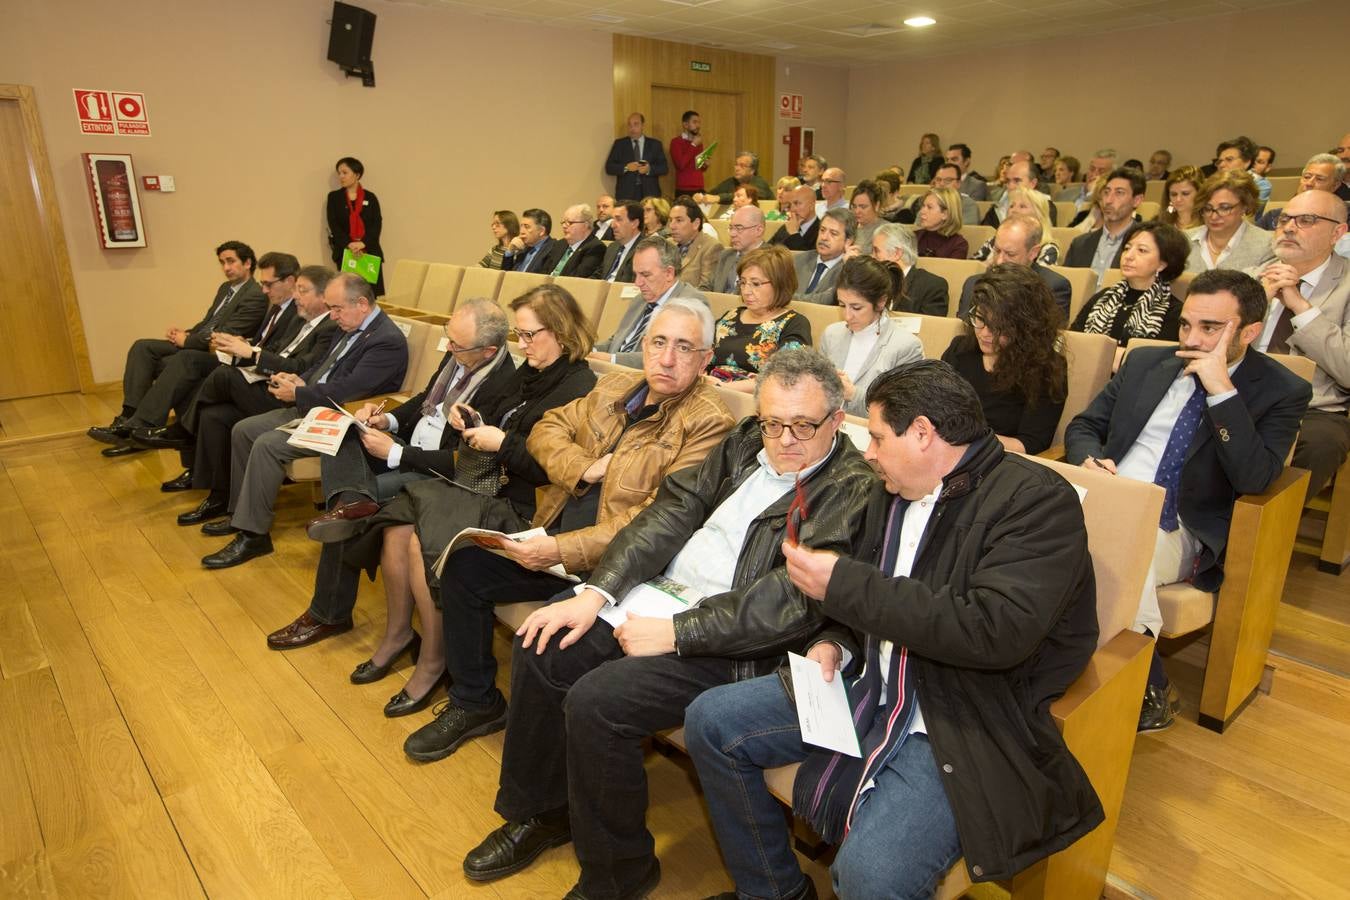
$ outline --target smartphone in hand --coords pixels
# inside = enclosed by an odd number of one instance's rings
[[[471,407],[465,404],[455,404],[455,409],[457,409],[461,418],[464,422],[466,428],[470,428],[481,427],[484,423],[481,415]]]

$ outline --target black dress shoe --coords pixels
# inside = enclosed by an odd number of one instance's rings
[[[394,664],[406,652],[410,652],[411,660],[415,663],[419,656],[421,644],[421,636],[414,631],[412,638],[383,665],[376,665],[371,658],[357,665],[350,676],[350,681],[355,684],[367,684],[376,682],[382,679],[392,670]]]
[[[193,435],[176,422],[170,425],[159,427],[138,427],[131,430],[130,437],[132,441],[138,445],[155,449],[171,449],[180,450],[191,446],[194,442]]]
[[[1170,680],[1163,689],[1153,685],[1147,685],[1142,706],[1137,730],[1141,733],[1165,730],[1173,724],[1176,715],[1180,710],[1179,695]]]
[[[659,884],[661,877],[659,861],[653,857],[650,867],[640,880],[632,889],[625,891],[619,895],[620,900],[641,900],[649,895]],[[563,900],[588,900],[587,896],[582,892],[579,883],[565,894]]]
[[[146,452],[147,448],[141,447],[128,442],[122,442],[102,450],[101,455],[108,458],[113,458],[125,456],[143,452]]]
[[[435,720],[414,732],[405,740],[404,749],[406,754],[415,760],[427,762],[445,758],[470,738],[489,734],[504,729],[507,715],[507,702],[499,695],[491,708],[480,711],[465,710],[447,701],[437,706]]]
[[[274,552],[269,533],[257,534],[240,531],[225,548],[215,553],[202,558],[202,566],[209,569],[219,569],[233,567],[253,559]]]
[[[482,882],[490,881],[512,874],[525,868],[546,849],[570,842],[571,836],[566,809],[531,818],[522,823],[508,822],[492,832],[476,847],[467,854],[463,863],[464,874],[471,880]]]
[[[786,896],[784,900],[818,900],[818,894],[813,883],[810,878],[806,877],[803,885],[798,891]],[[706,900],[737,900],[738,894],[734,891],[721,893],[704,899]]]
[[[441,677],[426,691],[422,697],[415,699],[411,697],[405,689],[401,689],[388,701],[383,710],[384,715],[389,718],[394,718],[408,715],[423,709],[445,688],[448,682],[448,673],[443,673]]]
[[[117,415],[109,426],[93,426],[86,431],[87,435],[93,439],[107,444],[119,444],[130,436],[131,428],[124,417]]]
[[[192,469],[185,469],[182,473],[173,479],[163,482],[160,487],[161,491],[166,493],[186,491],[192,489]]]
[[[221,537],[234,535],[239,533],[240,529],[232,525],[229,517],[208,522],[202,526],[201,533],[206,536],[215,537]]]
[[[207,497],[194,509],[188,512],[182,513],[177,516],[177,524],[181,526],[197,525],[220,517],[226,514],[228,505],[227,501],[217,500]]]

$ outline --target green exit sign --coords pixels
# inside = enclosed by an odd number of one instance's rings
[[[711,72],[712,67],[710,63],[701,61],[691,60],[690,63],[690,67],[692,71],[701,72]]]

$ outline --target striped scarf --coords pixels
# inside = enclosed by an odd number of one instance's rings
[[[1133,306],[1124,324],[1124,329],[1126,337],[1156,338],[1159,334],[1172,300],[1169,282],[1156,279]],[[1088,314],[1084,329],[1086,333],[1109,334],[1129,289],[1128,283],[1124,279],[1102,290]]]
[[[847,690],[854,726],[860,735],[861,759],[826,750],[813,750],[802,763],[794,782],[793,810],[810,824],[825,841],[837,844],[845,837],[864,786],[872,781],[907,737],[915,711],[913,682],[909,672],[907,648],[894,646],[884,686],[880,674],[880,639],[873,635],[866,636],[865,665],[859,678]],[[908,502],[897,496],[892,501],[884,534],[881,571],[893,572],[898,554],[901,526]],[[883,689],[887,687],[885,704],[879,702]]]

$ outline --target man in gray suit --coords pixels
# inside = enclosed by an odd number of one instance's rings
[[[757,206],[746,206],[733,212],[728,229],[730,247],[723,250],[712,277],[711,288],[712,292],[738,294],[738,281],[737,266],[742,255],[763,245],[765,226],[764,212]]]
[[[1292,465],[1311,471],[1308,498],[1318,495],[1350,454],[1350,336],[1350,262],[1333,252],[1335,244],[1347,231],[1347,205],[1328,191],[1314,190],[1299,193],[1286,204],[1276,222],[1273,245],[1277,259],[1257,270],[1270,304],[1262,332],[1253,345],[1265,352],[1303,355],[1316,362],[1312,401],[1302,423]]]
[[[128,441],[133,428],[164,426],[171,409],[184,408],[203,378],[220,363],[209,346],[213,332],[250,336],[261,324],[268,302],[261,286],[252,278],[257,258],[249,245],[229,240],[216,248],[216,255],[226,280],[220,285],[203,319],[189,329],[169,327],[163,339],[138,339],[127,352],[124,376],[122,411],[109,425],[90,428],[87,433],[92,439],[115,445],[103,451],[104,456],[120,456],[144,450]]]
[[[643,369],[642,339],[655,314],[670,297],[683,297],[707,304],[707,298],[695,288],[679,280],[681,262],[678,248],[673,242],[657,236],[640,239],[632,253],[634,278],[639,294],[626,310],[613,335],[595,345],[592,357],[632,368]]]
[[[826,211],[820,219],[815,251],[796,255],[793,261],[798,281],[798,290],[792,299],[828,305],[835,305],[834,289],[847,249],[853,245],[856,234],[856,220],[851,211],[846,209],[832,209]]]
[[[1027,215],[1012,215],[998,227],[988,265],[1009,264],[1027,266],[1046,284],[1063,316],[1064,324],[1068,322],[1072,290],[1069,281],[1058,273],[1038,264],[1037,259],[1040,253],[1043,236],[1041,222]],[[964,317],[969,311],[973,297],[973,288],[980,275],[972,275],[964,282],[959,302],[958,315]]]

